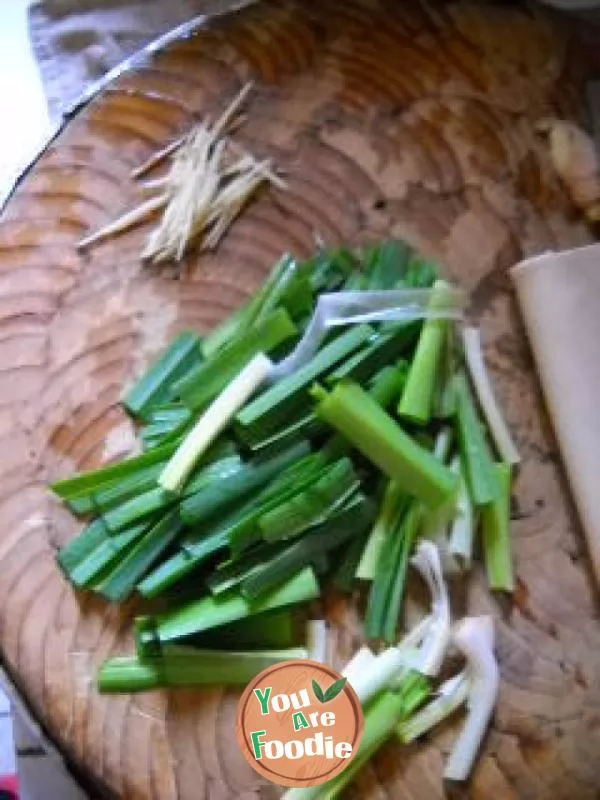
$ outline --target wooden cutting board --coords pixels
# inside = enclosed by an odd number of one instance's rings
[[[111,608],[68,587],[54,564],[54,553],[79,527],[45,492],[46,481],[124,455],[133,444],[133,431],[117,404],[124,388],[179,328],[208,329],[248,295],[283,251],[307,256],[317,234],[327,243],[357,243],[392,235],[402,237],[443,263],[449,275],[472,290],[494,379],[524,458],[515,486],[513,527],[518,585],[512,606],[490,596],[479,569],[455,602],[455,611],[495,615],[502,684],[495,720],[471,784],[456,796],[478,798],[592,799],[600,795],[600,629],[597,603],[580,535],[505,270],[524,255],[588,240],[553,173],[533,123],[550,113],[577,119],[581,90],[572,56],[576,48],[562,22],[538,12],[472,2],[439,4],[366,0],[276,0],[225,17],[149,56],[119,77],[77,114],[22,181],[0,223],[0,642],[5,662],[33,709],[64,752],[105,790],[129,800],[272,797],[278,791],[261,783],[244,762],[233,738],[236,693],[217,690],[102,698],[94,691],[94,669],[109,655],[130,650],[129,623],[136,608]],[[206,113],[218,114],[248,78],[257,81],[248,121],[237,137],[257,154],[268,154],[287,171],[289,192],[264,192],[236,222],[215,255],[190,254],[181,271],[143,269],[138,258],[145,228],[79,254],[76,241],[138,200],[130,170]],[[388,744],[354,784],[354,797],[433,800],[444,796],[441,767],[460,720],[413,747]],[[360,603],[333,596],[325,601],[338,667],[361,641]]]

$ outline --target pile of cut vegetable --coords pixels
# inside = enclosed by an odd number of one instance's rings
[[[410,743],[463,704],[468,708],[465,725],[448,760],[445,777],[461,780],[467,778],[494,707],[498,685],[491,618],[468,618],[453,624],[445,578],[469,573],[474,553],[481,551],[491,590],[513,591],[509,519],[511,469],[519,457],[498,409],[484,367],[478,330],[461,325],[464,294],[438,278],[436,267],[401,242],[390,241],[359,250],[322,250],[303,264],[285,255],[249,302],[202,339],[196,332],[182,331],[122,401],[140,428],[141,455],[52,483],[52,490],[72,512],[89,520],[82,533],[59,552],[58,563],[73,585],[116,603],[140,595],[146,613],[135,620],[136,654],[111,659],[99,669],[100,692],[135,692],[160,687],[218,684],[243,685],[267,666],[284,659],[327,658],[327,626],[323,620],[306,621],[307,604],[332,587],[342,592],[366,591],[365,639],[373,646],[361,648],[343,670],[365,708],[365,734],[352,766],[325,786],[289,791],[287,798],[335,797],[388,736]],[[413,566],[431,593],[431,612],[403,636],[399,632],[408,571]],[[465,669],[439,685],[438,676],[451,648],[465,655]]]

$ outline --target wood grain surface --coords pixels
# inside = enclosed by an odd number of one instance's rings
[[[213,24],[153,55],[114,82],[75,117],[23,181],[5,211],[0,227],[0,640],[4,661],[53,739],[108,793],[132,800],[267,798],[278,795],[246,766],[234,738],[237,694],[216,690],[102,698],[94,691],[94,670],[108,655],[131,650],[130,623],[136,604],[118,610],[70,589],[54,565],[55,550],[77,533],[77,523],[45,492],[46,481],[125,455],[134,444],[133,430],[117,404],[123,391],[178,328],[206,330],[247,297],[283,250],[303,257],[312,251],[315,232],[327,243],[357,243],[392,235],[402,237],[443,263],[449,275],[473,291],[475,315],[480,318],[495,383],[524,458],[515,486],[513,526],[518,586],[512,606],[489,595],[480,571],[455,599],[455,610],[495,615],[502,684],[495,720],[470,785],[455,792],[458,797],[586,800],[600,796],[600,631],[597,602],[580,535],[505,270],[523,255],[587,241],[533,129],[537,118],[550,114],[578,119],[582,72],[565,22],[538,11],[476,2],[421,3],[396,0],[269,0]],[[247,121],[237,137],[255,153],[269,155],[286,170],[290,190],[264,192],[234,225],[214,256],[191,253],[180,271],[143,269],[138,257],[146,227],[78,254],[76,240],[132,205],[138,196],[130,170],[206,113],[217,113],[250,77],[257,82]],[[425,742],[404,749],[391,742],[359,777],[349,797],[433,800],[446,795],[440,772],[460,719],[443,727]],[[361,598],[325,600],[332,631],[334,662],[339,667],[361,640]]]

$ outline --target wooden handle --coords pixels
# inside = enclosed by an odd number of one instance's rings
[[[600,317],[598,313],[600,294],[600,246],[593,245],[563,252],[548,253],[522,262],[511,271],[546,401],[557,437],[569,481],[585,532],[589,553],[596,578],[600,583],[600,496],[597,477],[600,473],[600,426],[597,422],[597,410],[600,393],[600,361],[597,356],[597,344],[600,339]]]

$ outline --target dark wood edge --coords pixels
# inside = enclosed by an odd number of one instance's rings
[[[0,202],[0,217],[19,186],[49,147],[53,144],[69,122],[74,118],[101,92],[111,83],[125,73],[134,69],[145,62],[154,54],[176,41],[190,37],[213,20],[231,14],[257,2],[257,0],[233,0],[228,7],[199,15],[167,32],[140,49],[111,69],[101,78],[93,83],[70,105],[62,112],[62,116],[54,129],[42,143],[36,153],[18,174],[4,200]]]

